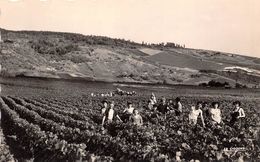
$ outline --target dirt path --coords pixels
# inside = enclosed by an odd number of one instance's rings
[[[11,153],[10,153],[8,145],[6,144],[2,129],[0,126],[0,162],[15,162],[15,161]]]

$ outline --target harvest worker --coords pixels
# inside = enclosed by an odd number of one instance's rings
[[[203,102],[202,106],[203,104],[202,108],[203,112],[205,118],[209,118],[210,116],[208,104],[208,102]]]
[[[169,109],[171,112],[174,111],[174,106],[175,106],[172,99],[170,99],[167,104],[168,104]]]
[[[166,98],[164,97],[162,97],[161,102],[158,106],[159,107],[155,108],[155,112],[156,110],[165,117],[163,118],[166,119],[166,115],[169,111],[170,110],[167,103],[166,102]]]
[[[236,101],[234,102],[233,103],[234,108],[233,111],[231,113],[231,119],[230,124],[233,125],[237,122],[240,122],[240,126],[242,124],[241,121],[242,123],[241,118],[242,120],[245,116],[245,114],[244,110],[239,106],[241,106],[241,102],[240,101]]]
[[[133,113],[135,108],[133,106],[132,102],[127,102],[127,108],[123,111],[124,115],[123,117],[123,121],[128,122],[126,121],[130,119],[129,118]]]
[[[213,124],[220,124],[221,122],[221,110],[219,108],[219,102],[213,102],[212,105],[212,107],[209,111],[211,117],[212,123]]]
[[[128,115],[133,114],[134,108],[132,102],[127,102],[127,108],[122,112],[128,114],[130,114]]]
[[[196,108],[195,106],[191,106],[191,110],[189,114],[189,124],[194,125],[198,124],[197,123],[197,120],[199,116],[200,116],[202,123],[203,127],[205,127],[204,119],[203,117],[203,113],[201,109],[202,107],[202,102],[198,101],[200,102],[197,102]]]
[[[108,108],[108,102],[105,100],[103,100],[102,103],[101,113],[103,116]]]
[[[162,97],[161,102],[158,106],[157,109],[159,112],[165,115],[169,110],[168,104],[166,102],[166,98],[164,97]]]
[[[180,97],[177,97],[175,100],[175,114],[176,116],[180,116],[182,113],[182,106]]]
[[[114,109],[114,101],[111,101],[109,109],[107,109],[103,117],[102,122],[102,126],[103,126],[107,118],[107,123],[112,123],[114,117],[115,115],[117,119],[122,122],[122,121]]]
[[[202,108],[204,120],[206,124],[206,125],[210,124],[211,120],[210,110],[208,104],[208,102],[203,102],[202,104]]]
[[[155,106],[153,105],[157,104],[157,101],[155,96],[154,93],[152,93],[150,99],[152,105]]]
[[[131,122],[135,125],[139,126],[143,125],[143,121],[142,118],[137,109],[134,109],[133,114],[130,116],[129,121]]]
[[[153,105],[151,100],[148,100],[148,105],[147,106],[148,110],[153,110],[154,106],[155,105]]]

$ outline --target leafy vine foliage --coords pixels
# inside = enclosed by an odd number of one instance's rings
[[[197,159],[201,161],[234,160],[241,156],[250,161],[257,161],[260,157],[260,151],[259,142],[256,138],[256,127],[259,122],[258,113],[256,109],[257,103],[252,101],[243,107],[250,118],[245,119],[243,129],[236,125],[233,128],[226,124],[230,120],[228,107],[232,102],[223,100],[222,105],[226,109],[223,109],[223,118],[224,124],[219,127],[208,124],[206,128],[202,127],[201,122],[196,126],[190,126],[186,116],[188,112],[188,108],[194,100],[183,99],[185,107],[183,117],[177,117],[172,114],[167,114],[166,117],[157,114],[145,108],[146,100],[145,96],[140,97],[127,97],[127,99],[132,101],[139,109],[145,124],[141,127],[134,126],[129,123],[114,122],[106,125],[104,130],[100,125],[102,118],[100,111],[100,105],[101,98],[97,97],[89,97],[85,96],[82,100],[64,100],[49,98],[38,98],[32,99],[9,96],[0,98],[0,106],[3,116],[3,120],[2,124],[5,129],[5,133],[16,136],[17,140],[16,144],[24,153],[22,158],[32,158],[37,161],[73,161],[78,160],[82,161],[92,159],[96,161],[126,161],[130,160],[137,161],[175,161],[179,159],[186,161]],[[126,97],[115,97],[116,109],[121,116],[122,110],[125,106]],[[235,148],[243,148],[244,150],[233,156],[224,151],[227,149]]]

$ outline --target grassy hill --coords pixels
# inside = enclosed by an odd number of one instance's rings
[[[246,84],[252,87],[259,86],[260,80],[260,59],[238,55],[207,50],[191,49],[183,48],[179,46],[172,46],[161,44],[141,44],[121,39],[116,39],[100,36],[86,36],[79,34],[69,33],[26,31],[13,31],[1,29],[3,42],[0,45],[1,49],[0,58],[2,69],[1,76],[24,76],[37,77],[60,78],[70,79],[79,78],[91,80],[118,82],[158,83],[179,84],[190,84],[195,85],[212,80],[217,80],[226,81],[233,85],[237,82],[241,84]]]

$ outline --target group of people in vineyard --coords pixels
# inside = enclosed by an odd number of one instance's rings
[[[109,123],[113,123],[112,122],[115,116],[119,121],[124,122],[122,121],[126,122],[129,121],[136,125],[141,126],[143,124],[143,120],[138,110],[134,108],[132,103],[130,102],[127,103],[127,107],[123,112],[124,114],[121,119],[116,111],[115,109],[114,111],[114,105],[115,105],[114,101],[111,101],[109,107],[108,105],[108,101],[104,100],[105,101],[102,101],[103,106],[101,110],[101,114],[103,115],[102,122],[102,127],[104,124],[106,120],[108,124]]]
[[[213,125],[219,126],[222,122],[221,111],[219,102],[212,102],[210,109],[207,102],[198,101],[196,104],[192,104],[189,110],[188,118],[189,124],[194,125],[198,125],[198,119],[200,119],[203,127],[206,127],[206,123]],[[115,103],[112,101],[109,103],[105,100],[102,102],[103,106],[100,113],[103,115],[102,123],[102,127],[105,122],[111,123],[115,116],[119,121],[124,122],[130,122],[140,127],[143,123],[142,117],[137,109],[133,107],[133,103],[127,101],[127,108],[123,110],[123,115],[120,117],[114,108]],[[175,98],[175,102],[171,99],[167,102],[166,98],[164,97],[161,98],[160,102],[157,101],[156,96],[152,93],[148,101],[147,108],[148,110],[156,113],[157,117],[163,116],[166,120],[167,114],[171,114],[184,119],[183,110],[183,105],[181,102],[181,98],[179,97]],[[232,127],[235,123],[239,123],[241,127],[242,119],[245,118],[245,113],[241,105],[241,101],[234,101],[233,104],[234,108],[231,112],[231,119],[229,123]]]
[[[211,107],[212,108],[208,108],[208,104],[200,101],[195,105],[192,105],[191,108],[189,115],[189,123],[193,125],[196,125],[198,120],[198,117],[200,117],[203,127],[205,127],[205,117],[208,122],[209,123],[213,125],[220,125],[222,122],[221,111],[219,102],[212,102]],[[245,116],[245,114],[244,110],[240,107],[241,105],[240,101],[237,101],[233,102],[234,109],[231,112],[231,119],[229,123],[231,127],[232,126],[238,121],[241,126],[242,121]]]

